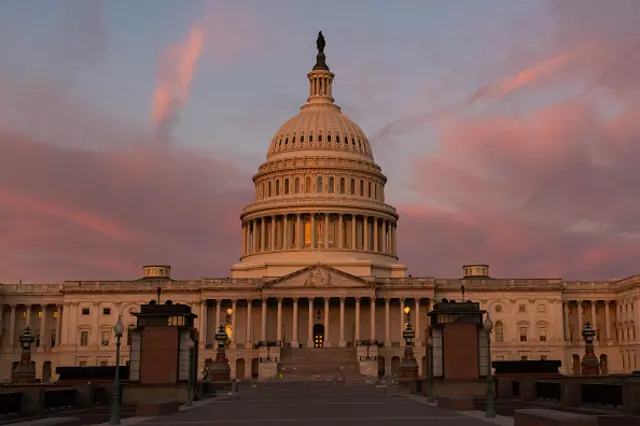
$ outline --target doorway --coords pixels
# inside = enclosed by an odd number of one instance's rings
[[[323,348],[324,342],[324,325],[320,324],[316,324],[313,326],[314,344],[314,348]]]

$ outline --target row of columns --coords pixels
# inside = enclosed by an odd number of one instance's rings
[[[25,305],[25,327],[32,327],[31,324],[32,306],[40,306],[40,310],[41,314],[40,318],[40,329],[39,329],[41,345],[44,341],[47,323],[47,308],[49,305]],[[0,305],[0,321],[4,316],[4,312],[5,306],[9,307],[10,316],[9,316],[8,339],[9,347],[13,347],[15,342],[16,334],[16,313],[18,305],[14,304],[9,305]],[[56,310],[54,311],[56,314],[56,342],[60,339],[61,325],[62,314],[61,316],[62,305],[56,304]]]
[[[297,213],[294,218],[290,214],[280,215],[274,215],[251,219],[244,222],[242,226],[242,254],[246,255],[281,250],[322,248],[327,249],[331,248],[370,251],[386,254],[396,255],[397,228],[394,220],[365,215],[330,213]],[[317,221],[323,221],[321,241],[317,235]],[[310,235],[305,234],[308,223]],[[335,226],[332,231],[331,225]]]
[[[630,300],[629,303],[609,300],[604,300],[604,340],[608,341],[611,340],[611,317],[610,307],[611,303],[616,303],[616,318],[615,322],[620,328],[621,341],[640,339],[637,334],[637,330],[632,332],[632,327],[640,327],[640,303],[636,300]],[[564,324],[565,340],[570,340],[570,332],[569,328],[570,322],[569,305],[575,303],[577,310],[577,332],[581,334],[584,324],[583,315],[585,312],[584,303],[588,303],[591,316],[590,322],[593,329],[597,329],[598,324],[596,307],[598,300],[577,300],[571,301],[563,301],[564,309]],[[631,327],[623,327],[624,323],[633,324]],[[581,335],[579,334],[576,340],[581,341]]]
[[[308,299],[308,339],[306,343],[308,347],[313,347],[314,310],[315,298],[293,297],[292,327],[293,327],[291,346],[296,346],[300,343],[298,337],[299,306],[298,305],[299,299]],[[345,304],[346,298],[340,297],[340,308],[339,347],[346,347],[345,334]],[[412,323],[415,333],[415,341],[420,343],[420,299],[415,299],[412,318]],[[330,320],[330,297],[324,297],[324,316],[323,320],[324,330],[324,341],[328,344],[329,340]],[[385,344],[389,346],[391,342],[390,307],[391,298],[385,298]],[[267,341],[267,299],[264,298],[261,305],[261,341]],[[361,297],[355,297],[355,341],[364,340],[360,333],[360,313]],[[283,298],[277,298],[277,335],[276,340],[282,341],[283,307]],[[251,338],[252,324],[252,299],[243,299],[247,301],[246,323],[247,331],[246,343],[253,343]],[[375,313],[376,315],[375,298],[370,298],[370,340],[375,340],[376,334]],[[237,299],[231,299],[231,342],[236,343],[235,323]],[[403,331],[406,317],[404,310],[406,306],[405,299],[400,299],[400,322],[399,326],[401,335]],[[215,326],[220,325],[220,319],[222,311],[222,300],[216,300],[215,309]],[[200,341],[204,342],[207,335],[205,327],[201,327]],[[201,313],[206,318],[206,304],[202,303],[201,308]],[[427,308],[430,309],[430,302]]]

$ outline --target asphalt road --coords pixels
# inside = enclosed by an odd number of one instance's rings
[[[221,398],[213,403],[171,415],[159,417],[144,423],[156,425],[194,425],[203,424],[220,426],[241,425],[280,425],[315,426],[324,423],[334,426],[418,425],[471,426],[486,426],[490,423],[464,416],[457,413],[429,406],[400,395],[388,395],[386,389],[363,385],[350,387],[336,386],[329,384],[284,384],[247,386],[241,387],[239,394],[233,397]]]

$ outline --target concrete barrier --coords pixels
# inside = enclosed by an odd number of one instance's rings
[[[474,404],[474,400],[473,398],[461,396],[462,397],[437,397],[437,406],[444,409],[460,411],[472,411],[475,409]]]
[[[545,409],[523,409],[521,410],[516,410],[514,414],[514,426],[561,426],[565,425],[576,426],[598,426],[598,419],[594,416],[571,413]]]

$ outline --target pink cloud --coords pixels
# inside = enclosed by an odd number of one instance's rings
[[[569,85],[580,85],[585,89],[563,99],[516,114],[505,105],[498,113],[451,117],[435,125],[440,144],[438,152],[414,161],[415,188],[427,204],[446,206],[448,211],[400,206],[404,219],[400,230],[402,255],[407,263],[416,265],[419,259],[435,268],[429,272],[435,274],[456,274],[463,263],[478,261],[492,263],[494,274],[502,276],[561,276],[570,278],[599,279],[630,275],[638,272],[636,254],[640,249],[640,200],[634,195],[640,191],[640,172],[637,165],[640,160],[638,109],[638,88],[640,84],[640,60],[621,56],[640,35],[633,21],[624,17],[640,13],[638,2],[623,2],[607,8],[569,7],[570,2],[551,2],[558,28],[547,56],[560,59],[536,66],[488,86],[495,89],[492,93],[523,89],[524,77],[535,80],[535,85],[526,88],[523,97]],[[567,55],[562,52],[574,51],[578,46],[589,46],[579,54]]]

